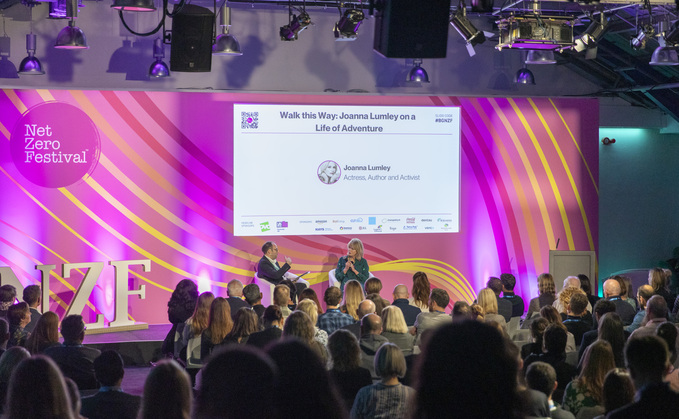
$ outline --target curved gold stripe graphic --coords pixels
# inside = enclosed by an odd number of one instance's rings
[[[542,114],[532,99],[529,98],[528,100],[542,123],[551,140],[555,150],[559,157],[566,173],[574,193],[582,218],[589,244],[590,250],[595,250],[592,236],[587,216],[578,187],[574,179],[569,166],[557,141]],[[570,248],[570,250],[574,250],[574,248]]]

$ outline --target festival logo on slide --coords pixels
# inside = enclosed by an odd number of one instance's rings
[[[66,187],[73,184],[92,173],[98,163],[101,147],[98,129],[90,118],[80,109],[67,103],[59,102],[47,102],[32,107],[20,117],[11,134],[10,147],[12,158],[18,170],[26,179],[39,186],[50,188]]]
[[[326,160],[320,164],[317,170],[318,179],[325,184],[332,184],[336,183],[339,179],[341,175],[341,170],[339,164],[334,161],[330,160]]]

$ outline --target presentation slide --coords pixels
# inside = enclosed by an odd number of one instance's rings
[[[433,233],[459,232],[460,158],[460,109],[453,107],[402,107],[234,104],[234,236]]]

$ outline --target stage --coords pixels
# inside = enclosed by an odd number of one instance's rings
[[[151,361],[156,361],[162,358],[161,347],[163,341],[171,328],[171,324],[160,324],[158,325],[149,325],[148,329],[95,334],[89,334],[85,336],[84,345],[101,350],[115,350],[120,353],[124,360],[126,367],[134,367],[149,366]]]

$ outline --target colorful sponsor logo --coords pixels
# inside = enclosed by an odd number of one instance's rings
[[[279,221],[277,222],[276,223],[276,227],[280,229],[283,228],[287,228],[288,226],[288,222],[286,221]]]
[[[417,230],[417,226],[415,225],[405,225],[407,226],[403,226],[403,230]]]
[[[363,218],[359,217],[358,218],[354,218],[350,219],[350,222],[353,223],[361,223],[363,222]]]
[[[271,227],[268,221],[266,222],[260,223],[260,226],[261,232],[266,232],[271,230]]]
[[[414,224],[416,219],[414,218],[416,217],[408,217],[410,218],[406,218],[406,223],[410,224]]]
[[[368,217],[369,226],[370,225],[376,225],[376,217]]]

